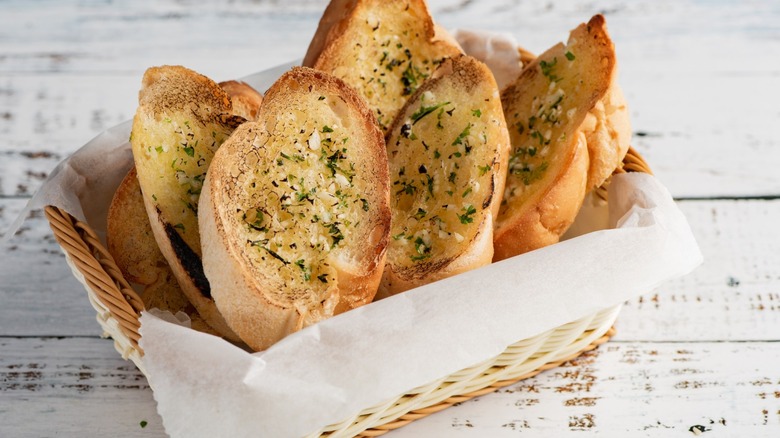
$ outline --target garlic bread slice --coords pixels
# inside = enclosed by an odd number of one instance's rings
[[[600,144],[589,145],[588,133],[597,126],[584,124],[599,103],[607,95],[614,80],[616,64],[614,46],[607,32],[604,17],[596,14],[587,24],[582,24],[572,31],[566,45],[560,43],[548,50],[524,68],[519,78],[502,92],[502,102],[512,144],[507,179],[494,237],[494,260],[500,260],[557,242],[573,221],[582,203],[586,192],[605,173],[590,163],[609,162],[607,176],[620,161],[615,161],[620,152],[606,152],[600,156],[613,155],[611,159],[590,158],[589,146],[593,146],[592,157],[598,157]],[[594,169],[589,186],[588,177],[590,167]]]
[[[144,204],[141,190],[137,179],[135,167],[128,172],[116,192],[110,205],[107,220],[107,247],[126,280],[144,286],[140,296],[146,309],[158,308],[172,313],[185,312],[190,318],[192,328],[210,334],[220,335],[206,323],[183,293],[167,262],[160,251],[154,238]]]
[[[261,106],[258,121],[245,123],[227,140],[216,154],[207,175],[201,200],[199,220],[203,246],[203,265],[219,309],[233,330],[253,349],[263,350],[286,335],[323,319],[370,302],[376,293],[384,263],[390,226],[388,170],[384,139],[370,110],[356,92],[339,79],[319,71],[298,67],[283,75],[268,91]]]
[[[460,54],[461,50],[455,41],[433,22],[424,0],[334,0],[328,6],[322,17],[317,31],[304,58],[303,65],[322,70],[342,79],[357,90],[369,103],[383,132],[387,131],[401,108],[412,94],[435,69],[443,59]]]
[[[185,294],[201,315],[214,329],[229,338],[235,338],[214,304],[208,282],[202,271],[200,238],[198,230],[198,201],[207,170],[215,151],[244,119],[231,114],[232,108],[228,95],[213,81],[179,65],[149,68],[144,75],[130,140],[139,181],[151,227],[158,245]]]
[[[462,55],[444,61],[431,78],[416,91],[394,123],[388,138],[388,158],[390,167],[392,226],[387,261],[379,296],[387,296],[490,263],[492,258],[493,217],[497,214],[507,167],[509,140],[497,86],[492,73],[484,64],[469,56]]]

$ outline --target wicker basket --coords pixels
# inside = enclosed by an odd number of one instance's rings
[[[455,404],[496,390],[560,365],[605,342],[614,334],[613,325],[621,306],[615,306],[511,345],[504,352],[481,363],[407,392],[382,404],[368,408],[336,424],[329,425],[309,436],[378,436]],[[55,236],[65,253],[67,261],[76,277],[86,288],[90,302],[97,312],[97,319],[107,335],[113,337],[115,347],[122,357],[131,360],[144,372],[143,352],[139,345],[140,313],[144,308],[142,301],[121,273],[108,251],[89,225],[77,220],[64,210],[48,205],[45,212]],[[630,148],[619,173],[636,171],[650,173],[649,167],[638,153]],[[602,187],[596,192],[600,197],[606,198],[606,188]]]

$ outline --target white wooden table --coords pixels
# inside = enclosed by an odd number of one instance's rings
[[[605,13],[619,55],[621,82],[630,104],[635,144],[676,198],[691,223],[706,260],[694,273],[627,303],[617,322],[617,335],[611,342],[556,370],[436,414],[391,434],[396,437],[562,436],[692,436],[696,425],[708,436],[780,437],[780,170],[780,4],[772,0],[703,2],[699,1],[618,0],[591,2],[430,0],[433,15],[446,27],[484,28],[512,33],[526,48],[538,53],[567,35],[568,30],[597,12]],[[141,74],[149,65],[182,64],[220,81],[241,76],[303,56],[325,1],[238,0],[224,4],[204,5],[180,1],[37,1],[0,1],[0,231],[6,228],[55,164],[99,132],[133,116]],[[42,214],[35,213],[0,257],[0,436],[164,436],[147,380],[131,363],[121,360],[109,340],[103,339],[83,289],[72,276]]]

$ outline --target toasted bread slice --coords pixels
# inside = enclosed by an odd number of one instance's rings
[[[555,243],[573,221],[586,193],[605,172],[596,169],[609,160],[607,175],[615,168],[614,156],[608,160],[599,158],[599,150],[589,154],[587,128],[582,125],[601,100],[605,98],[614,80],[616,64],[614,46],[607,33],[604,17],[596,14],[587,24],[582,24],[572,31],[566,45],[557,44],[525,67],[519,78],[502,92],[502,101],[512,144],[504,196],[496,225],[494,240],[495,261]],[[593,174],[589,185],[589,171]]]
[[[384,264],[390,224],[388,171],[384,140],[372,114],[362,99],[343,81],[319,71],[298,67],[283,75],[268,91],[261,106],[258,121],[243,124],[216,154],[205,183],[200,205],[200,225],[204,254],[203,263],[216,303],[233,330],[252,348],[262,351],[286,335],[328,317],[370,302],[376,293]]]
[[[303,65],[316,68],[337,76],[358,90],[374,111],[380,127],[386,132],[401,108],[411,95],[436,68],[443,59],[460,54],[461,50],[455,41],[433,22],[424,0],[393,1],[377,0],[334,0],[328,6],[322,17],[317,31],[304,58]]]
[[[492,258],[493,217],[498,213],[501,189],[506,176],[509,140],[497,86],[492,73],[484,64],[469,56],[463,55],[445,60],[431,78],[416,91],[394,123],[388,138],[388,157],[390,165],[392,226],[386,266],[378,298],[390,295],[490,263]]]
[[[242,117],[247,120],[256,120],[262,100],[262,95],[257,91],[246,83],[238,81],[231,80],[218,83],[219,85],[228,95],[231,101],[233,114]]]
[[[128,173],[115,193],[109,208],[107,223],[107,239],[108,249],[126,280],[144,286],[140,297],[147,309],[158,308],[172,313],[185,312],[190,318],[192,328],[210,334],[220,335],[206,323],[183,293],[158,247],[151,229],[134,167]]]
[[[185,294],[201,316],[217,331],[230,337],[230,330],[214,304],[208,282],[202,270],[200,239],[198,229],[198,200],[207,169],[215,151],[244,118],[231,115],[232,107],[227,95],[214,81],[178,65],[151,68],[146,71],[139,97],[139,106],[134,119],[131,137],[133,155],[149,221],[158,245]]]

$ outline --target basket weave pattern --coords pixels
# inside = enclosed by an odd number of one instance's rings
[[[504,352],[481,363],[417,388],[374,407],[368,408],[341,422],[323,428],[309,436],[357,436],[370,437],[379,436],[455,404],[486,394],[560,365],[605,342],[614,334],[613,324],[621,307],[616,306],[510,345]],[[143,352],[138,343],[140,339],[140,313],[145,308],[138,295],[123,276],[110,254],[90,226],[76,219],[58,207],[46,206],[45,214],[75,276],[86,288],[89,300],[97,312],[97,320],[106,334],[113,338],[115,347],[122,357],[132,360],[143,373]],[[621,168],[615,173],[634,172],[651,173],[648,165],[634,149],[630,148]],[[606,188],[598,188],[597,194],[606,200]]]

